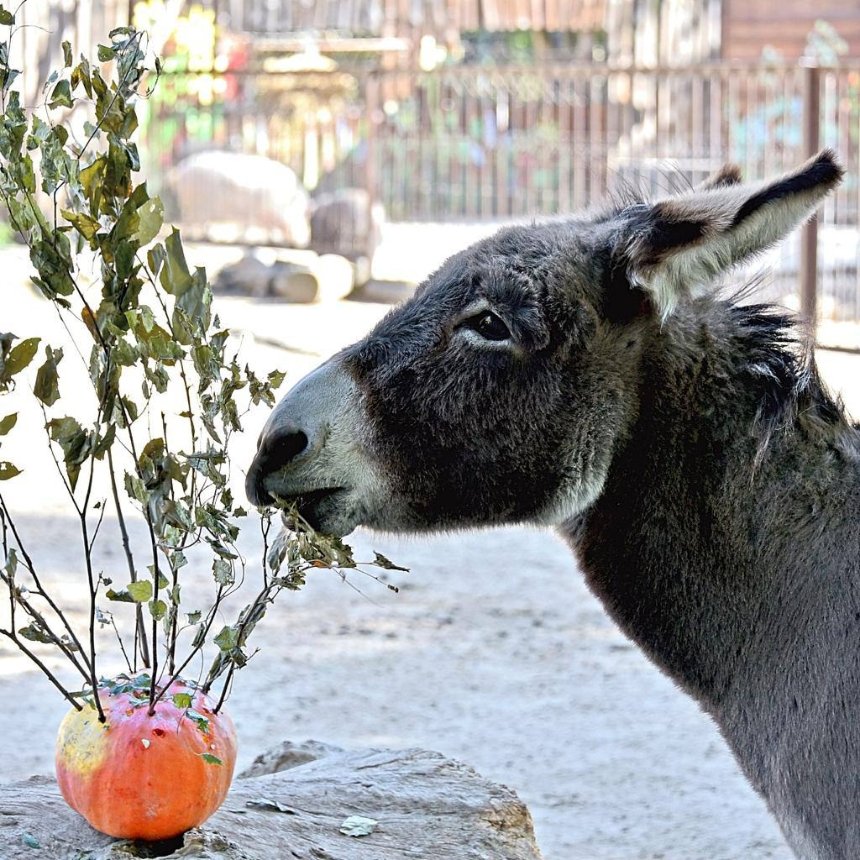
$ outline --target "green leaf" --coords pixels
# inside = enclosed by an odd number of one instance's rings
[[[84,194],[89,204],[90,212],[94,214],[102,210],[103,190],[105,175],[107,167],[107,158],[103,155],[99,155],[92,163],[80,171],[79,180]]]
[[[153,590],[152,583],[148,580],[140,580],[128,584],[126,590],[134,602],[141,603],[147,602],[152,598]]]
[[[273,370],[268,374],[267,379],[272,389],[278,389],[283,382],[286,376],[286,373],[281,371]]]
[[[8,552],[7,561],[5,565],[2,569],[6,572],[7,576],[11,579],[15,576],[18,565],[18,558],[17,551],[13,548],[10,547]]]
[[[165,239],[164,246],[166,253],[166,263],[161,272],[160,281],[165,290],[173,296],[180,297],[192,286],[193,280],[187,264],[179,232],[175,227],[169,236]]]
[[[131,603],[135,602],[134,600],[127,590],[122,590],[118,592],[112,589],[108,589],[105,593],[106,599],[116,602],[120,602]]]
[[[148,334],[152,332],[156,325],[153,311],[148,306],[144,305],[138,309],[140,321],[144,331]]]
[[[113,445],[116,435],[116,425],[111,423],[106,432],[99,440],[93,451],[93,457],[98,460],[103,460],[104,456]]]
[[[17,423],[17,413],[13,413],[0,420],[0,436],[7,435]]]
[[[67,417],[52,419],[47,425],[52,439],[59,444],[63,452],[65,465],[71,488],[75,489],[81,466],[92,455],[94,438],[93,434],[87,433],[73,417]]]
[[[93,98],[93,92],[90,67],[88,60],[82,57],[78,65],[72,70],[71,77],[71,84],[73,89],[82,84],[89,99]],[[95,127],[86,128],[89,123],[85,125],[85,132],[88,136],[92,133],[94,140],[97,136]]]
[[[149,499],[149,495],[143,481],[135,475],[129,473],[125,473],[124,481],[126,491],[130,498],[137,500],[141,505],[146,505]]]
[[[13,478],[22,472],[11,463],[7,461],[0,461],[0,481]]]
[[[66,79],[58,81],[53,90],[48,105],[52,109],[59,107],[71,108],[73,105],[73,98],[71,92],[70,82]]]
[[[100,62],[109,62],[115,59],[116,53],[114,48],[99,44],[97,50],[97,57]]]
[[[193,625],[199,623],[202,617],[202,612],[198,610],[192,612],[187,614],[187,620],[189,624]]]
[[[154,620],[158,621],[164,618],[168,608],[166,603],[163,600],[159,599],[150,602],[148,605],[149,610]]]
[[[21,74],[19,70],[10,69],[8,67],[4,68],[0,68],[0,87],[4,93],[8,91],[12,84],[18,77]]]
[[[30,363],[35,356],[40,342],[40,338],[35,337],[24,340],[17,344],[9,353],[5,361],[5,366],[0,367],[0,374],[7,377],[13,376],[25,369]]]
[[[213,765],[223,766],[223,761],[215,755],[208,753],[201,753],[200,756],[206,763]]]
[[[34,388],[34,394],[45,406],[52,406],[60,396],[58,385],[58,379],[57,366],[63,357],[63,349],[53,350],[49,344],[46,348],[46,360],[37,372]]]
[[[231,563],[225,559],[216,559],[213,563],[213,575],[215,580],[219,585],[226,586],[232,585],[235,580]]]
[[[199,730],[204,733],[207,733],[209,729],[209,720],[203,715],[191,708],[186,710],[186,716],[194,722],[195,722]]]
[[[237,629],[235,627],[225,626],[213,640],[222,652],[229,652],[238,647],[239,638]]]
[[[30,624],[18,630],[18,633],[21,637],[30,641],[46,644],[54,644],[54,638],[48,633],[44,629],[39,623],[33,620]]]
[[[64,40],[62,43],[62,48],[64,60],[64,67],[68,68],[71,67],[73,60],[71,45],[68,41]]]
[[[192,695],[187,693],[177,693],[172,696],[172,701],[176,707],[183,710],[191,707],[193,700]]]
[[[133,237],[141,247],[146,246],[156,238],[163,224],[164,206],[159,197],[153,197],[145,202],[137,211],[139,218],[139,224],[137,232]]]
[[[62,217],[74,226],[77,231],[88,241],[92,241],[98,232],[101,226],[98,220],[91,217],[85,213],[78,213],[68,210],[61,210]]]
[[[0,25],[9,26],[13,25],[15,22],[15,15],[11,12],[7,10],[2,6],[0,6]]]

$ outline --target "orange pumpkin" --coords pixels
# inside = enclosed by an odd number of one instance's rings
[[[99,689],[98,694],[107,721],[100,723],[95,706],[88,704],[80,711],[72,708],[59,728],[56,752],[56,773],[61,792],[67,803],[99,831],[118,838],[157,840],[174,837],[205,821],[223,803],[231,783],[237,751],[235,731],[231,718],[222,712],[216,714],[209,699],[198,690],[178,680],[159,701],[151,717],[144,684],[138,679],[121,679]]]

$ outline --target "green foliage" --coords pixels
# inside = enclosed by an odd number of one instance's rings
[[[281,590],[299,589],[313,568],[356,569],[351,550],[339,540],[317,535],[292,511],[293,533],[282,532],[269,548],[270,513],[262,512],[263,562],[257,589],[232,624],[223,622],[224,603],[246,580],[245,562],[235,546],[245,509],[235,504],[230,490],[228,444],[251,405],[272,404],[285,375],[278,370],[259,377],[231,353],[229,333],[212,310],[212,294],[203,269],[189,267],[178,230],[163,225],[163,205],[136,176],[141,165],[136,144],[137,107],[157,78],[160,65],[147,68],[144,34],[119,27],[98,50],[98,62],[113,68],[109,76],[83,56],[75,63],[69,43],[63,43],[63,66],[48,77],[42,111],[27,112],[12,86],[19,72],[9,67],[9,43],[15,33],[14,16],[0,7],[0,24],[11,27],[9,41],[0,41],[0,194],[13,229],[29,248],[35,286],[64,319],[71,341],[62,346],[0,332],[0,394],[10,391],[43,350],[31,389],[44,414],[46,442],[80,522],[90,599],[88,636],[80,638],[45,588],[0,492],[0,538],[5,560],[0,576],[10,595],[11,626],[0,631],[34,659],[74,706],[79,698],[102,708],[92,690],[128,691],[152,707],[204,648],[216,654],[200,689],[206,692],[225,674],[218,708],[230,688],[233,673],[250,660],[249,637]],[[94,498],[97,474],[108,479],[129,572],[127,584],[114,588],[110,579],[93,570],[93,550],[109,500]],[[208,607],[186,607],[182,601],[180,572],[188,563],[188,553],[210,553],[212,598]],[[104,626],[114,629],[130,671],[111,682],[99,678],[95,632]],[[27,642],[57,647],[84,680],[84,691],[69,692],[34,655]],[[72,411],[62,378],[77,355],[83,358],[92,388],[87,419],[77,403]],[[134,509],[146,525],[151,551],[144,565],[133,555],[124,519]],[[63,123],[70,108],[90,110],[83,140],[76,138]],[[191,708],[191,695],[179,693],[172,698],[204,732],[209,722]],[[120,628],[108,605],[133,614],[133,645],[123,645],[132,635]],[[18,413],[0,414],[0,440],[16,429]],[[17,477],[22,471],[10,461],[0,459],[0,482]],[[372,566],[403,571],[378,553]]]

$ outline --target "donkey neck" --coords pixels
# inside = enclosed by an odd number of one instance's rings
[[[765,315],[714,302],[698,302],[660,328],[654,327],[642,351],[638,414],[617,447],[602,495],[585,514],[565,527],[590,586],[625,632],[714,715],[737,705],[725,700],[738,692],[737,675],[755,671],[756,637],[778,604],[782,612],[787,595],[804,592],[787,584],[786,577],[802,576],[804,571],[761,568],[761,546],[784,546],[786,538],[778,510],[790,493],[791,476],[800,468],[825,484],[838,473],[831,446],[807,444],[791,415],[799,369],[779,337],[780,326]],[[769,417],[781,427],[777,438],[767,444],[767,410],[785,414]]]

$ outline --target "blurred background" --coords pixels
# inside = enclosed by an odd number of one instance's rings
[[[860,200],[860,3],[831,0],[542,0],[147,0],[28,0],[21,14],[39,27],[22,30],[26,90],[34,101],[64,38],[86,51],[116,25],[131,23],[150,31],[152,51],[165,56],[162,79],[140,113],[143,171],[187,236],[246,247],[275,246],[337,254],[352,262],[354,287],[369,280],[418,280],[462,243],[462,228],[567,212],[589,205],[619,186],[658,196],[699,182],[727,161],[737,162],[750,179],[778,173],[826,145],[835,148],[848,169],[847,180],[825,206],[816,225],[798,234],[767,259],[767,296],[818,315],[825,324],[820,337],[830,343],[858,346],[852,327],[829,324],[860,321],[857,225]],[[246,267],[224,284],[261,291],[260,278],[272,277],[246,259]],[[330,265],[329,278],[342,294],[350,288]],[[316,258],[286,258],[301,269]],[[415,228],[432,224],[455,225],[444,231]],[[275,289],[296,298],[275,276]]]

